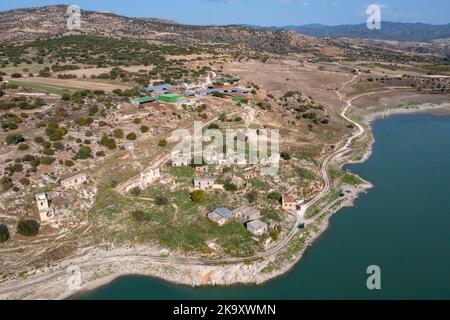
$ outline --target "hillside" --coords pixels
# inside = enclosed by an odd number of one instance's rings
[[[60,5],[37,8],[17,9],[0,13],[0,42],[30,41],[40,38],[51,37],[79,33],[91,35],[113,37],[123,37],[140,40],[147,40],[182,45],[195,45],[207,43],[239,45],[244,44],[256,50],[278,53],[285,53],[294,52],[299,44],[306,46],[310,41],[309,37],[304,37],[293,31],[285,30],[270,30],[247,28],[236,26],[204,26],[182,25],[171,21],[143,18],[131,18],[108,13],[103,13],[88,11],[82,11],[82,31],[69,31],[66,27],[66,14],[67,6]]]
[[[369,30],[365,24],[351,25],[329,26],[317,24],[300,26],[288,26],[284,29],[294,30],[306,35],[315,36],[357,38],[387,40],[404,41],[428,41],[438,39],[450,38],[450,24],[442,25],[433,25],[421,23],[407,23],[383,22],[381,30]]]
[[[450,24],[442,25],[435,25],[419,23],[382,22],[382,30],[369,30],[365,24],[329,26],[320,24],[297,25],[291,25],[280,27],[267,27],[241,24],[242,27],[257,29],[263,28],[269,30],[293,30],[305,35],[316,37],[346,38],[359,39],[387,40],[392,41],[399,41],[422,42],[440,39],[446,39],[450,38]]]

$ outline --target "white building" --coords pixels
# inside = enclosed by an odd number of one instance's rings
[[[126,142],[123,144],[123,148],[128,151],[133,151],[135,148],[135,146],[133,142]]]
[[[247,230],[256,236],[261,236],[265,234],[268,230],[268,225],[265,223],[259,220],[254,220],[256,221],[249,222],[247,225]]]
[[[248,221],[256,220],[261,218],[261,214],[260,210],[246,206],[241,206],[233,211],[237,219]]]
[[[189,166],[191,162],[191,158],[179,156],[177,157],[172,157],[172,166],[175,167],[185,167]]]
[[[61,180],[61,185],[66,188],[71,188],[76,187],[82,184],[87,181],[87,177],[86,174],[77,174],[75,176]]]
[[[282,200],[282,209],[288,211],[297,211],[297,204],[295,198],[292,196],[283,195]]]
[[[194,180],[194,189],[199,190],[211,190],[214,188],[215,184],[215,183],[214,179],[210,178],[198,178]]]
[[[41,222],[46,222],[50,220],[50,219],[54,217],[54,209],[50,206],[47,195],[46,193],[40,193],[35,195],[35,199],[36,201]]]
[[[233,211],[230,210],[226,208],[217,208],[212,212],[208,214],[208,218],[212,221],[216,223],[221,226],[225,224],[232,219],[233,219],[234,215]]]
[[[226,218],[213,211],[214,212],[209,213],[208,216],[209,219],[220,226],[224,225],[225,224],[230,220]]]
[[[133,189],[137,187],[143,190],[156,181],[161,178],[160,171],[159,167],[155,169],[151,168],[150,168],[141,173],[140,176],[130,183],[125,189],[126,193]]]

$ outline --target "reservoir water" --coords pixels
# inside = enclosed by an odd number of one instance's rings
[[[82,299],[348,299],[450,299],[450,117],[426,115],[401,115],[374,122],[375,143],[373,156],[368,162],[345,167],[374,183],[375,188],[360,197],[355,207],[341,210],[331,218],[330,228],[307,251],[303,259],[288,273],[262,286],[242,286],[193,288],[171,284],[161,280],[138,276],[127,276],[119,278],[107,285],[78,297]],[[381,290],[371,291],[366,288],[367,268],[370,264],[381,267]]]

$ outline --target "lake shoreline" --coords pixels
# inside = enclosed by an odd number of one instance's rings
[[[324,233],[329,228],[330,222],[330,217],[345,207],[354,205],[360,194],[373,187],[371,183],[363,180],[364,184],[354,188],[349,201],[345,202],[326,214],[317,225],[317,230],[306,239],[304,247],[291,259],[276,271],[268,273],[261,272],[274,258],[249,265],[242,264],[223,266],[182,266],[175,264],[147,262],[142,254],[154,250],[143,246],[131,248],[118,248],[112,249],[107,253],[97,250],[87,251],[86,255],[81,256],[68,260],[60,266],[59,271],[53,270],[55,277],[37,284],[25,285],[12,293],[2,294],[0,285],[0,298],[9,299],[64,299],[81,297],[91,291],[108,284],[120,277],[136,275],[158,278],[171,283],[194,287],[205,286],[258,285],[268,282],[289,273],[302,258],[304,254]],[[372,123],[386,115],[384,111],[367,113],[363,118],[368,130],[370,144],[360,160],[347,161],[338,164],[341,168],[346,165],[364,162],[370,158],[373,151],[372,147],[375,142],[372,127]],[[424,113],[438,114],[444,109],[444,114],[448,114],[450,103],[439,105],[423,104],[413,108],[397,108],[390,111],[389,115]],[[78,265],[82,268],[84,262],[87,270],[82,269],[83,281],[81,288],[71,291],[67,291],[67,277],[64,276],[66,267],[72,265]],[[138,253],[142,255],[132,261],[124,258]],[[96,269],[92,267],[92,259],[100,261]],[[112,261],[104,263],[104,259]],[[124,257],[123,261],[119,257]]]

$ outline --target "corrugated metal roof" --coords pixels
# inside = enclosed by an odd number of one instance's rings
[[[165,91],[165,90],[173,88],[174,86],[170,84],[161,84],[163,85],[154,86],[144,87],[144,90],[147,91]]]
[[[230,210],[226,208],[218,208],[213,211],[213,212],[225,218],[232,218],[234,217],[234,213]]]
[[[249,226],[255,229],[266,228],[269,226],[265,223],[259,220],[255,220],[255,221],[250,222],[246,225]]]
[[[157,97],[151,96],[143,96],[138,98],[132,99],[130,99],[130,102],[133,103],[142,103],[156,101],[157,99]]]

